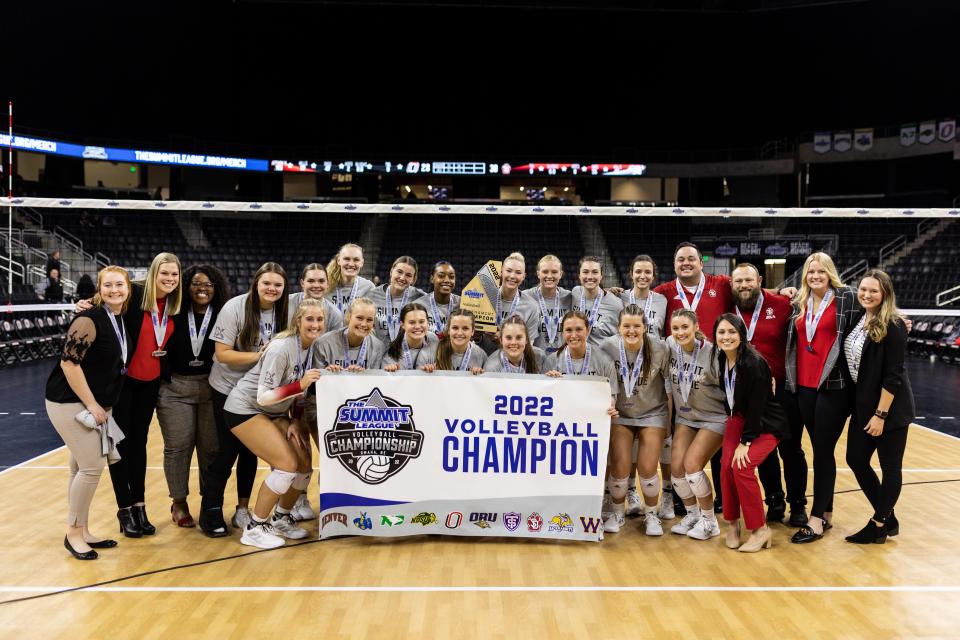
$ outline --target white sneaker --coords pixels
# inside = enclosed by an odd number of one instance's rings
[[[252,519],[248,508],[237,506],[234,515],[232,516],[231,523],[234,528],[246,530],[247,526],[252,522]]]
[[[706,540],[720,535],[720,529],[716,519],[707,519],[701,517],[692,529],[685,534],[689,537],[700,540]]]
[[[639,515],[642,511],[643,503],[642,499],[636,489],[637,488],[628,489],[626,496],[626,509],[625,514],[628,516],[634,516]]]
[[[306,493],[300,495],[291,511],[294,521],[306,521],[316,519],[317,516],[310,504]]]
[[[240,541],[243,544],[256,547],[263,549],[271,549],[280,547],[285,544],[283,539],[277,535],[273,527],[269,522],[256,523],[252,521],[245,529]]]
[[[619,532],[625,521],[624,513],[620,511],[612,511],[604,521],[604,525],[603,526],[604,532],[615,533]]]
[[[292,512],[287,514],[275,514],[271,520],[270,523],[277,535],[290,539],[302,539],[308,536],[308,531],[297,526],[295,521],[292,516]]]
[[[699,509],[694,507],[690,509],[680,522],[674,525],[671,530],[674,534],[685,535],[694,528],[694,527],[700,519]]]
[[[676,518],[675,513],[673,499],[673,491],[665,491],[662,493],[657,516],[662,520],[670,520]]]
[[[663,536],[663,530],[661,521],[654,512],[649,512],[645,514],[645,533],[649,536]]]
[[[612,499],[609,493],[604,493],[601,509],[601,518],[604,522],[610,517],[613,512]]]

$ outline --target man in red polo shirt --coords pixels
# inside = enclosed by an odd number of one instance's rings
[[[667,297],[668,302],[666,312],[665,337],[670,335],[670,319],[674,311],[681,308],[690,308],[696,313],[701,331],[711,339],[715,319],[732,308],[733,299],[729,276],[704,274],[702,256],[696,245],[689,242],[682,242],[676,247],[674,259],[674,268],[678,278],[655,287],[654,291]]]
[[[787,328],[792,319],[793,309],[789,297],[761,289],[762,279],[757,268],[749,263],[739,263],[731,274],[731,286],[734,299],[734,311],[745,323],[749,341],[766,360],[772,372],[776,385],[773,401],[779,402],[784,408],[790,421],[800,420],[795,404],[788,401],[784,383]],[[803,526],[807,521],[805,492],[807,484],[806,462],[799,438],[787,438],[778,445],[778,450],[783,461],[787,490],[786,500],[791,504],[790,526]],[[770,455],[758,468],[768,507],[767,520],[781,522],[785,514],[785,503],[778,456]]]

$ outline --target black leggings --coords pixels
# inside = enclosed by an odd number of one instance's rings
[[[257,457],[231,433],[229,425],[226,420],[224,408],[227,396],[212,388],[211,395],[215,423],[217,428],[219,444],[217,456],[205,471],[201,469],[204,486],[204,493],[202,499],[202,509],[219,508],[223,506],[225,488],[235,462],[237,466],[237,490],[238,498],[247,498],[251,496],[257,469]]]
[[[806,493],[808,481],[808,466],[802,446],[804,420],[801,416],[796,394],[788,392],[784,389],[778,388],[776,396],[781,403],[787,416],[789,429],[789,437],[782,439],[778,445],[777,450],[783,462],[783,471],[786,488],[786,501],[791,505],[791,509],[801,510],[807,504]]]
[[[878,437],[868,434],[861,428],[852,428],[848,431],[846,461],[854,473],[859,484],[874,510],[873,519],[884,523],[893,511],[902,487],[902,463],[906,444],[908,428],[904,427],[893,431],[885,431]],[[869,463],[875,450],[877,452],[882,472],[882,482]],[[851,425],[860,423],[854,418]]]
[[[147,459],[147,439],[149,428],[157,402],[160,383],[160,378],[146,382],[127,377],[124,381],[120,396],[112,412],[114,419],[126,437],[118,443],[117,448],[122,459],[108,466],[118,508],[127,508],[136,503],[144,502]]]
[[[833,497],[836,480],[835,448],[843,429],[849,414],[848,392],[844,389],[823,390],[799,386],[796,394],[801,416],[811,438],[813,453],[814,479],[814,495],[811,515],[822,519],[825,513],[833,511]]]

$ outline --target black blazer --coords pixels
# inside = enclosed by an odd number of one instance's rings
[[[131,283],[131,289],[127,309],[123,316],[123,319],[127,333],[130,337],[134,349],[138,343],[139,337],[143,322],[144,312],[141,308],[142,302],[144,297],[145,289],[143,285],[139,283]]]
[[[888,326],[886,337],[879,343],[874,342],[868,337],[864,343],[859,368],[858,381],[853,384],[844,350],[843,371],[849,382],[853,412],[850,427],[863,429],[877,409],[883,388],[895,396],[884,425],[885,432],[907,427],[915,417],[916,410],[911,385],[904,366],[907,338],[906,328],[902,321],[892,321]],[[851,333],[865,312],[861,309],[844,333],[844,340]]]
[[[773,395],[772,384],[773,377],[768,364],[762,357],[745,351],[740,355],[736,370],[733,413],[742,414],[745,422],[741,442],[747,444],[763,433],[768,433],[780,440],[787,438],[789,433],[786,412]],[[720,386],[724,388],[724,372],[727,366],[726,356],[724,352],[718,349],[718,358]],[[724,404],[730,414],[730,409],[724,392]]]

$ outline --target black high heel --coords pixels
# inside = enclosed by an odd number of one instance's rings
[[[79,552],[74,549],[65,535],[64,540],[64,546],[73,556],[75,558],[79,560],[94,560],[98,558],[98,554],[96,551],[92,550],[85,552]]]
[[[142,535],[153,535],[157,532],[155,526],[151,524],[147,517],[144,504],[137,506],[132,506],[131,509],[134,519],[137,523],[142,531]]]
[[[120,533],[129,538],[139,538],[143,536],[143,531],[132,513],[132,508],[120,508],[117,513]]]
[[[87,542],[88,546],[94,549],[99,549],[114,548],[118,546],[117,541],[110,539],[106,539],[95,542]]]

